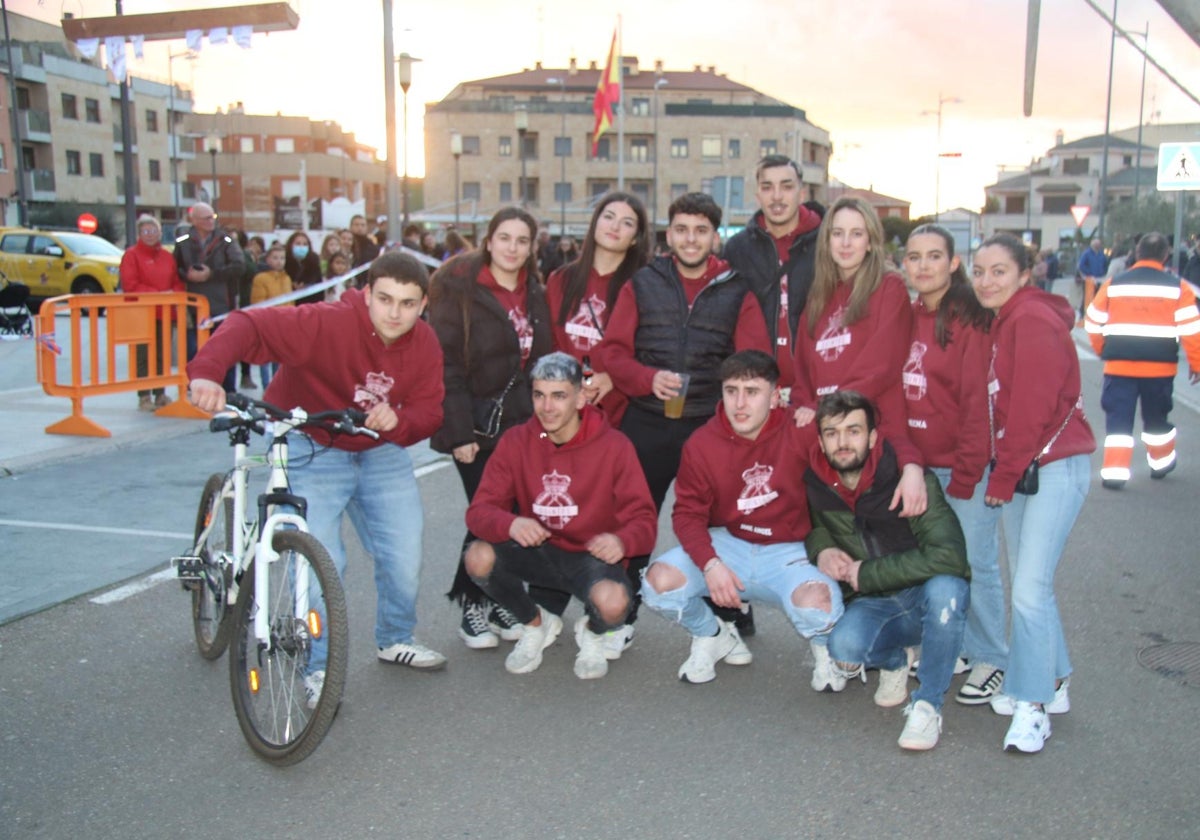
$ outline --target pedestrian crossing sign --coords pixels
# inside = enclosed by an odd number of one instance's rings
[[[1173,142],[1160,144],[1159,149],[1157,173],[1157,190],[1164,191],[1200,190],[1200,143]]]

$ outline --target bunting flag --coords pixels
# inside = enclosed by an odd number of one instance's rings
[[[609,53],[603,73],[599,79],[593,101],[593,108],[595,119],[592,152],[594,158],[597,153],[599,140],[604,133],[610,130],[615,119],[613,106],[621,101],[621,70],[617,48],[617,32],[614,30]]]

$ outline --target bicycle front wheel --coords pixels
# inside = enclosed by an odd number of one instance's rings
[[[215,473],[208,480],[203,490],[195,526],[195,538],[199,555],[203,562],[203,579],[192,587],[192,616],[194,635],[198,650],[203,658],[214,661],[226,651],[233,623],[233,614],[228,597],[233,570],[229,559],[232,555],[234,539],[233,499],[224,493],[225,477]],[[207,528],[207,535],[201,539]]]
[[[277,531],[273,536],[273,546],[280,556],[270,567],[268,591],[255,594],[254,561],[243,579],[236,604],[230,667],[232,697],[240,727],[248,743],[264,760],[280,766],[302,761],[317,748],[330,727],[341,700],[348,659],[348,629],[344,593],[333,562],[325,548],[312,535],[297,531]],[[260,641],[255,632],[255,610],[266,610],[268,638]],[[313,660],[314,645],[324,646],[324,664]],[[323,671],[323,685],[317,677]]]

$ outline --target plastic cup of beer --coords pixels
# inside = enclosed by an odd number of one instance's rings
[[[690,380],[690,374],[684,373],[677,373],[682,382],[677,394],[664,402],[664,414],[666,418],[673,419],[678,419],[682,417],[685,400]]]

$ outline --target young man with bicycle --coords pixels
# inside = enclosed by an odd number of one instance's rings
[[[466,515],[468,529],[480,538],[467,546],[463,565],[473,581],[495,602],[511,611],[523,625],[522,635],[504,665],[513,674],[531,673],[541,665],[544,649],[554,642],[563,627],[560,617],[535,604],[525,588],[526,583],[567,592],[584,602],[586,614],[574,626],[579,651],[573,670],[580,679],[598,679],[608,672],[603,635],[623,625],[633,602],[626,566],[632,558],[649,557],[657,535],[657,513],[631,442],[608,425],[600,411],[586,402],[581,365],[571,356],[560,351],[539,358],[530,373],[534,417],[505,433],[491,456]]]
[[[278,362],[281,367],[264,395],[267,401],[315,412],[356,407],[366,412],[365,427],[379,433],[379,440],[350,435],[335,437],[318,428],[310,433],[317,450],[312,453],[292,449],[288,471],[293,492],[307,500],[309,530],[328,550],[342,576],[347,560],[339,529],[343,514],[348,514],[364,546],[374,559],[378,601],[375,635],[379,659],[420,669],[443,668],[446,657],[413,640],[422,549],[423,509],[407,447],[429,437],[442,424],[442,351],[434,331],[420,317],[427,303],[428,274],[413,257],[397,252],[382,255],[370,265],[365,289],[346,292],[338,302],[234,312],[188,365],[191,402],[211,413],[225,408],[224,372],[241,360],[254,364]],[[319,695],[325,659],[323,639],[314,642],[306,682],[312,695]]]

